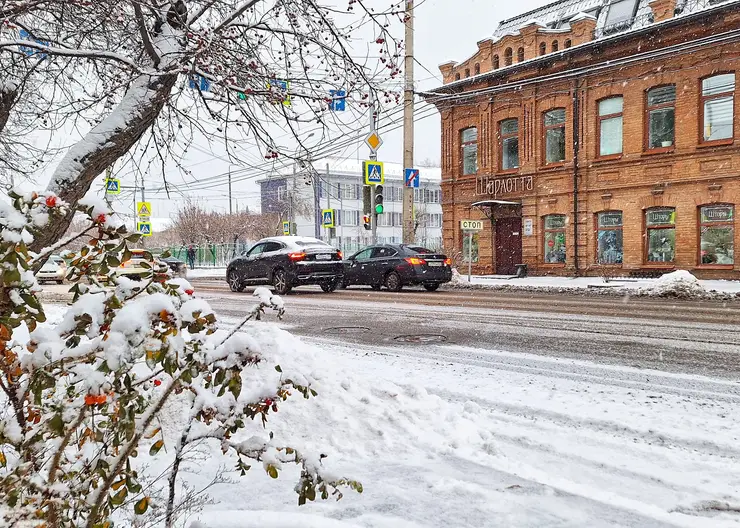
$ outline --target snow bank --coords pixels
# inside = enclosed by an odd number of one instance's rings
[[[683,270],[677,270],[677,271],[665,274],[656,280],[651,286],[645,287],[640,289],[640,293],[654,296],[673,297],[678,297],[682,298],[700,296],[706,293],[706,291],[697,278],[687,271]]]
[[[269,415],[265,428],[259,420],[251,422],[233,442],[249,441],[278,446],[290,446],[309,457],[315,456],[323,475],[356,478],[357,464],[372,465],[372,460],[392,458],[400,463],[423,456],[431,459],[455,454],[479,459],[494,456],[493,429],[478,423],[482,412],[478,405],[449,403],[416,385],[402,385],[377,379],[368,379],[360,373],[348,373],[331,354],[308,344],[268,322],[251,322],[233,337],[247,341],[248,348],[262,358],[260,364],[242,370],[242,392],[239,403],[273,396],[276,379],[291,379],[316,391],[317,395],[307,399],[295,391],[287,401],[278,401],[279,412]],[[296,466],[283,463],[278,481],[271,480],[257,463],[243,478],[227,471],[227,476],[236,479],[236,484],[212,487],[208,494],[218,500],[190,519],[189,528],[297,527],[345,528],[359,525],[309,515],[325,513],[326,504],[310,504],[298,509],[297,496],[293,490],[299,473]],[[217,441],[207,441],[202,449],[209,462],[190,463],[185,469],[187,484],[199,488],[210,482],[220,468],[233,468],[233,459],[222,456]],[[179,398],[161,418],[166,445],[173,445],[190,408],[190,401]],[[350,508],[367,495],[369,487],[377,489],[387,484],[367,481],[362,497],[349,490],[342,490],[345,496],[338,506]],[[145,459],[140,462],[153,465],[147,471],[157,475],[169,460]],[[235,501],[247,511],[233,511]],[[273,508],[281,513],[253,512]],[[216,408],[226,402],[208,401]],[[218,342],[223,330],[211,337]],[[269,493],[270,499],[266,503],[261,493]],[[320,463],[318,454],[327,455]]]

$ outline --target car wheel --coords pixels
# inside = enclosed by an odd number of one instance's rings
[[[284,295],[288,293],[293,288],[288,282],[288,278],[286,273],[283,269],[278,269],[273,273],[273,277],[272,284],[274,288],[276,293],[280,295]]]
[[[382,287],[382,285],[380,284],[373,284],[372,286],[371,284],[371,289],[375,291],[380,291]]]
[[[321,289],[326,293],[330,293],[335,291],[338,287],[341,281],[335,280],[329,282],[323,283],[320,284]]]
[[[425,284],[423,285],[426,290],[431,292],[435,291],[439,288],[440,284],[436,283],[431,283],[429,284]]]
[[[395,271],[391,271],[393,272],[388,273],[385,280],[385,284],[386,288],[390,291],[397,292],[401,290],[403,286],[399,275]]]
[[[241,292],[246,288],[242,281],[237,272],[232,270],[228,273],[227,281],[231,291],[234,292]]]

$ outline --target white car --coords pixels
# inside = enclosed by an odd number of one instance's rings
[[[54,281],[61,285],[63,283],[67,272],[67,266],[64,260],[59,256],[53,254],[46,262],[40,270],[36,274],[36,278],[39,283]]]

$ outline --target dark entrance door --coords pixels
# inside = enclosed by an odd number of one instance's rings
[[[521,217],[509,217],[505,218],[497,218],[495,222],[496,244],[496,273],[503,275],[512,275],[516,273],[516,264],[522,263],[522,221]]]

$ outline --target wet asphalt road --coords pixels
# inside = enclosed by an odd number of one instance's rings
[[[285,328],[312,341],[327,344],[357,345],[358,349],[386,350],[389,354],[404,351],[409,358],[430,354],[473,365],[484,351],[500,351],[595,361],[610,364],[740,379],[740,302],[691,301],[523,292],[500,292],[493,290],[449,290],[430,293],[423,290],[407,289],[399,293],[356,288],[325,294],[319,288],[299,288],[284,298],[286,306]],[[230,319],[242,316],[252,305],[251,288],[242,293],[232,293],[221,281],[193,280],[196,291],[210,302],[220,315]]]

